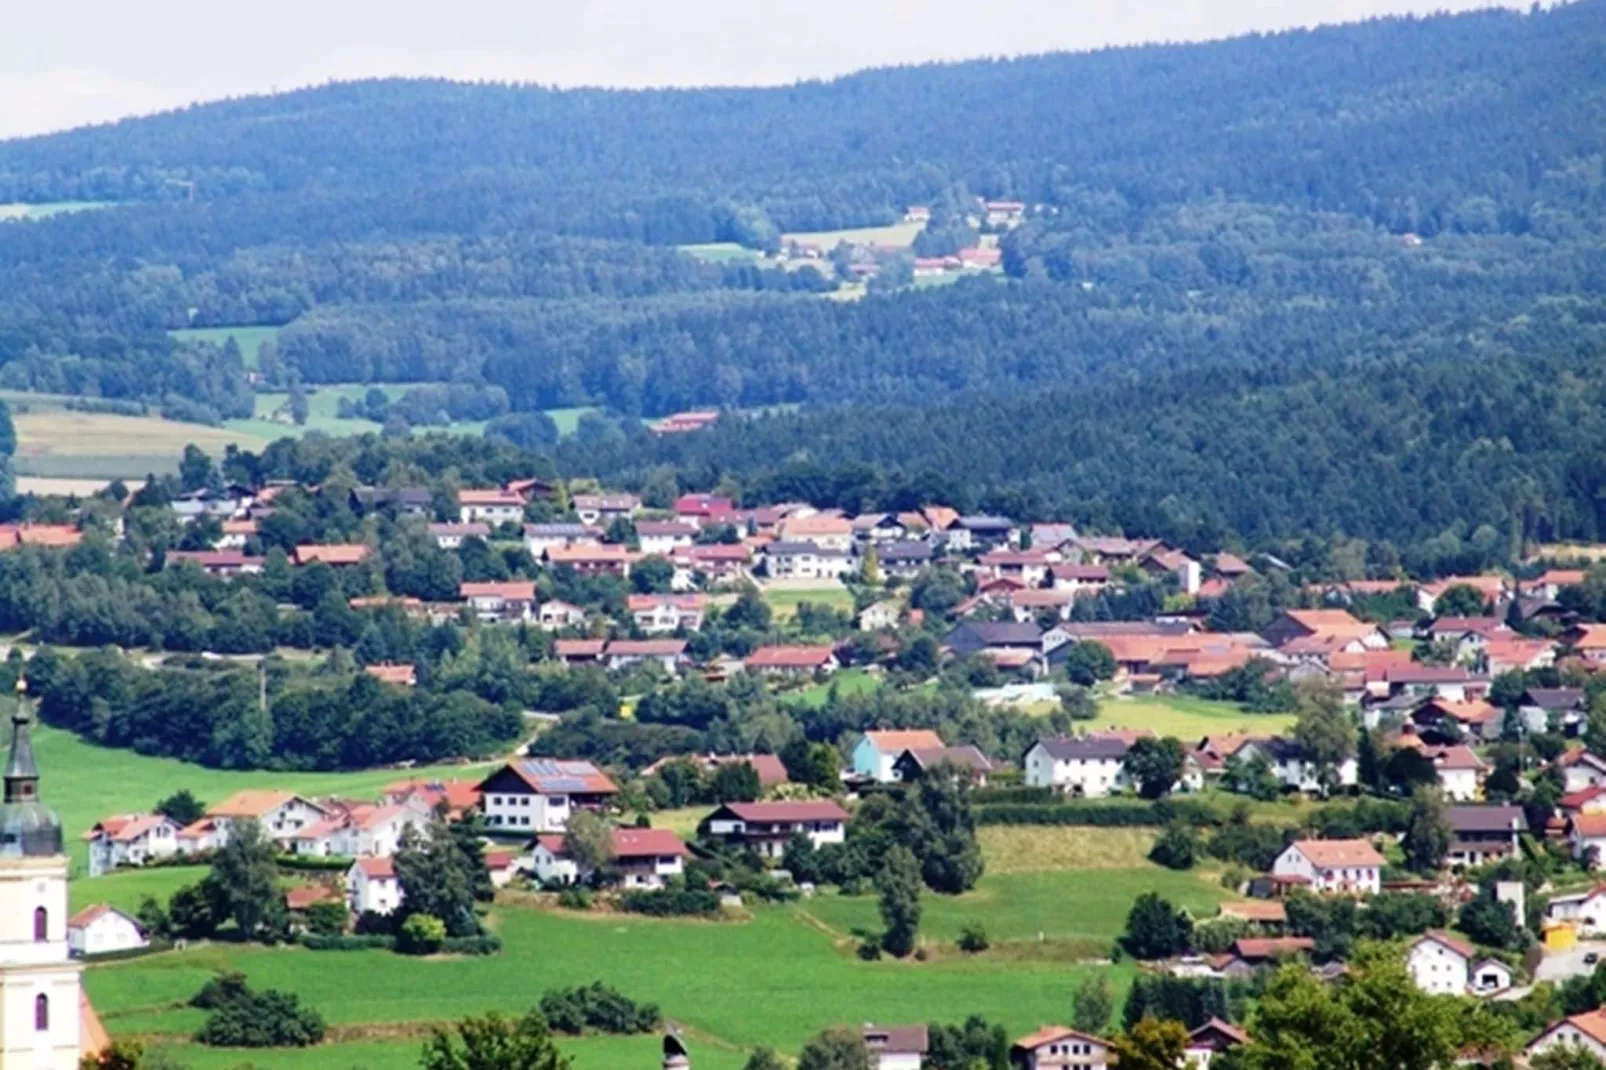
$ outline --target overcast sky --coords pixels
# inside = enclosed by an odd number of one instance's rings
[[[1398,13],[1491,6],[1487,0],[968,0],[398,0],[132,0],[58,0],[57,4],[2,0],[0,9],[0,137],[48,131],[227,96],[360,77],[412,74],[579,85],[772,84],[886,64],[1213,37]]]

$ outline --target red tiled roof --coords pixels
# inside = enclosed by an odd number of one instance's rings
[[[333,566],[339,566],[359,564],[366,560],[369,554],[368,546],[361,544],[306,544],[295,547],[293,560],[296,565],[305,565],[315,562],[321,562]]]
[[[1469,960],[1473,959],[1477,953],[1476,948],[1469,942],[1451,933],[1441,930],[1428,930],[1421,935],[1416,942],[1420,942],[1426,940],[1438,943]]]
[[[524,506],[524,496],[511,490],[499,488],[495,489],[460,489],[457,496],[460,505],[479,506]]]
[[[392,879],[396,876],[393,858],[364,857],[357,860],[355,864],[360,871],[369,879]]]
[[[1322,868],[1357,866],[1383,866],[1386,862],[1369,841],[1362,839],[1334,839],[1330,840],[1298,840],[1292,844],[1314,865]]]
[[[1240,958],[1247,960],[1272,958],[1277,956],[1300,953],[1308,953],[1314,949],[1315,943],[1313,939],[1306,937],[1282,937],[1278,938],[1242,938],[1234,942],[1234,952]]]
[[[460,584],[460,597],[465,599],[480,598],[499,598],[509,601],[533,602],[536,598],[536,584],[532,580],[531,581],[465,582]]]
[[[770,646],[757,648],[745,660],[745,665],[750,669],[783,668],[814,669],[827,665],[834,655],[831,646],[794,646]]]
[[[848,815],[839,804],[830,800],[813,801],[730,803],[721,808],[729,811],[743,822],[847,821]]]
[[[686,651],[687,640],[671,639],[631,640],[616,639],[608,643],[605,652],[608,657],[679,657]]]

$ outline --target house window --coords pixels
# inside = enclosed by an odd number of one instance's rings
[[[45,907],[41,906],[34,911],[33,925],[35,942],[44,942],[48,940],[48,912]]]
[[[34,1019],[36,1031],[45,1032],[50,1029],[49,997],[43,993],[36,996],[34,1007]]]

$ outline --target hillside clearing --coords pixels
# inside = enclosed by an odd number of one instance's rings
[[[1154,830],[1137,828],[1056,827],[1019,826],[982,826],[977,833],[990,875],[1061,870],[1133,869],[1145,866],[1155,838]]]
[[[191,328],[168,331],[169,335],[179,342],[209,342],[221,347],[232,337],[240,349],[245,368],[254,369],[259,368],[259,356],[261,347],[264,342],[277,337],[282,328],[275,326],[249,325]]]

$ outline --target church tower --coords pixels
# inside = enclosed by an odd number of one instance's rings
[[[80,1057],[81,997],[79,964],[69,958],[67,940],[68,902],[68,859],[63,850],[63,832],[57,815],[39,800],[39,776],[33,753],[24,683],[19,680],[0,813],[0,1070],[77,1070]]]

